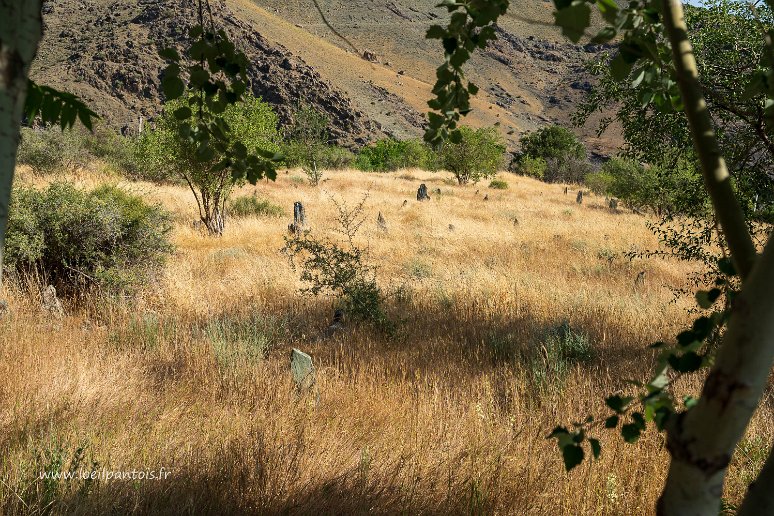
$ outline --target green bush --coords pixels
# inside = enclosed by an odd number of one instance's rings
[[[540,180],[544,179],[547,167],[547,164],[545,159],[541,157],[524,156],[519,160],[515,162],[515,168],[516,172],[522,175],[535,178]]]
[[[85,166],[88,161],[84,147],[84,140],[79,130],[67,130],[63,131],[58,128],[40,129],[22,128],[21,139],[17,152],[17,163],[30,166],[36,174],[48,174],[58,171],[70,171],[81,166]]]
[[[54,183],[44,190],[22,187],[14,189],[5,247],[5,267],[11,274],[40,276],[46,282],[54,285],[61,294],[72,297],[95,288],[106,293],[131,293],[148,281],[159,271],[172,247],[168,238],[171,227],[169,215],[157,206],[148,205],[140,198],[113,186],[103,186],[89,192],[80,190],[68,183]]]
[[[603,171],[598,171],[587,174],[584,180],[584,184],[594,193],[598,195],[609,195],[610,191],[615,179],[609,172]]]
[[[286,212],[279,206],[272,203],[266,199],[259,199],[254,195],[238,197],[232,200],[229,205],[229,214],[234,217],[282,217]]]
[[[385,139],[377,141],[374,145],[362,148],[354,164],[355,168],[365,171],[375,171],[380,172],[393,171],[406,168],[418,168],[426,170],[436,170],[438,166],[436,154],[430,147],[420,140],[406,140]]]
[[[580,159],[569,156],[562,158],[550,158],[546,161],[547,165],[543,180],[550,183],[564,183],[581,184],[584,180],[586,176],[594,171],[594,167],[585,159]]]
[[[493,189],[504,190],[509,188],[508,183],[503,180],[495,179],[490,182],[489,187],[489,188]]]
[[[588,363],[596,356],[587,335],[577,332],[570,327],[567,321],[546,330],[539,337],[538,346],[534,347],[539,352],[533,352],[529,359],[532,380],[539,389],[545,391],[556,391],[561,389],[567,376],[574,365],[581,363]]]
[[[474,130],[465,126],[460,127],[461,140],[458,142],[446,141],[440,151],[440,163],[442,167],[452,172],[460,185],[465,184],[494,176],[504,164],[504,160],[506,147],[500,135],[495,128],[481,128]]]
[[[545,160],[570,157],[582,160],[586,158],[586,149],[574,133],[561,126],[554,125],[548,126],[522,136],[521,141],[521,155],[534,158],[542,158]]]
[[[585,148],[575,134],[563,127],[554,125],[542,128],[534,132],[524,135],[521,140],[522,149],[515,161],[516,168],[520,173],[549,182],[580,183],[584,180],[585,176],[593,171],[593,167],[587,161]]]
[[[330,145],[319,145],[314,148],[314,155],[316,164],[318,168],[328,170],[341,170],[352,166],[356,159],[356,155],[346,148]],[[293,168],[307,166],[309,151],[308,145],[297,141],[289,141],[282,145],[281,151],[284,156],[284,162],[285,166]]]
[[[350,209],[345,203],[333,200],[338,212],[338,233],[343,237],[340,242],[315,235],[311,230],[285,238],[285,245],[283,252],[287,255],[294,270],[300,269],[300,278],[307,286],[301,289],[303,293],[315,296],[328,294],[337,297],[341,306],[349,316],[359,320],[372,322],[378,329],[389,332],[394,330],[393,324],[388,318],[383,308],[384,295],[376,280],[376,268],[369,263],[370,259],[368,249],[359,247],[355,242],[355,238],[365,219],[363,213],[367,195],[359,204]]]
[[[166,169],[152,166],[144,157],[147,149],[143,146],[144,138],[124,137],[104,125],[96,125],[93,133],[77,126],[64,132],[57,127],[42,129],[23,128],[21,140],[18,151],[18,163],[28,165],[38,174],[49,174],[59,171],[67,172],[86,165],[95,160],[100,160],[122,175],[131,179],[158,182],[166,182],[177,178],[171,178]]]
[[[157,119],[155,129],[144,132],[140,143],[143,155],[147,157],[149,165],[167,177],[176,177],[185,181],[194,196],[201,221],[211,235],[222,235],[226,224],[226,203],[233,188],[244,181],[229,167],[219,166],[226,155],[214,149],[208,160],[202,161],[196,157],[197,144],[182,136],[178,130],[178,121],[174,114],[177,109],[188,106],[188,99],[181,99],[165,104],[163,115]],[[229,127],[232,144],[241,144],[248,153],[255,156],[267,151],[277,153],[280,149],[280,136],[277,128],[278,118],[271,106],[260,99],[247,95],[241,102],[227,106],[222,115]]]
[[[652,166],[644,166],[634,161],[622,158],[613,158],[604,164],[599,173],[608,183],[605,193],[620,199],[630,206],[640,209],[650,209],[659,214],[697,214],[707,209],[706,195],[703,195],[703,181],[696,164],[682,159],[668,168]],[[599,181],[599,177],[592,177],[592,181]]]

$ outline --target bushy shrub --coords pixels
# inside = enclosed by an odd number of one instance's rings
[[[29,166],[36,174],[48,174],[58,171],[70,171],[84,165],[88,162],[85,155],[83,135],[76,129],[63,131],[57,127],[48,129],[40,129],[22,128],[21,139],[17,152],[17,163]]]
[[[538,345],[535,349],[540,352],[532,354],[529,358],[530,364],[530,372],[534,383],[541,391],[556,391],[561,389],[567,376],[574,365],[589,362],[594,359],[595,353],[587,335],[576,331],[565,321],[558,325],[547,329],[539,337]]]
[[[178,178],[172,178],[166,169],[152,166],[145,157],[147,149],[143,147],[143,138],[122,136],[108,127],[99,124],[94,127],[94,131],[90,132],[79,126],[63,131],[57,127],[47,128],[23,128],[21,140],[18,151],[18,163],[28,165],[38,174],[50,174],[58,171],[69,172],[79,167],[83,167],[96,160],[104,162],[118,173],[131,179],[159,182],[167,182]]]
[[[337,207],[339,227],[337,231],[343,238],[339,241],[318,237],[309,231],[286,238],[283,252],[289,257],[292,268],[301,270],[300,278],[306,285],[301,291],[315,296],[328,294],[336,297],[347,314],[353,318],[373,323],[377,328],[388,331],[392,331],[392,326],[383,309],[383,294],[376,281],[375,267],[369,263],[368,249],[358,246],[355,242],[356,235],[365,220],[363,213],[366,197],[352,209],[344,203],[333,200]]]
[[[561,158],[550,158],[546,161],[547,165],[543,180],[552,183],[564,183],[581,184],[587,175],[594,171],[594,167],[585,159],[580,159],[569,156]]]
[[[495,128],[480,128],[475,130],[463,125],[460,129],[461,138],[459,142],[448,141],[444,143],[439,153],[441,166],[453,173],[460,185],[494,176],[504,164],[505,153],[506,147],[500,135]]]
[[[293,123],[286,132],[286,137],[288,141],[284,144],[285,164],[292,167],[296,166],[301,167],[312,186],[317,186],[321,181],[324,169],[340,169],[352,162],[355,156],[344,149],[340,149],[330,144],[329,119],[324,113],[310,106],[304,105],[295,114]]]
[[[609,195],[614,178],[609,172],[602,171],[598,171],[587,174],[584,180],[584,184],[594,193],[597,195]]]
[[[165,105],[163,114],[157,121],[155,129],[144,132],[140,142],[143,154],[147,159],[149,165],[166,174],[181,178],[190,189],[196,201],[200,219],[211,235],[222,235],[226,225],[226,205],[233,188],[242,181],[235,178],[230,167],[218,166],[224,158],[223,154],[215,151],[206,162],[196,158],[196,145],[188,139],[182,137],[178,130],[178,121],[174,114],[177,109],[188,106],[188,99],[179,99]],[[271,106],[260,99],[248,95],[240,102],[226,107],[223,116],[231,131],[232,144],[240,143],[250,154],[257,155],[264,151],[278,152],[280,136],[277,128],[278,118]]]
[[[530,133],[525,134],[521,139],[521,155],[536,158],[542,158],[546,160],[560,158],[565,158],[569,157],[582,160],[586,158],[586,149],[574,133],[561,126],[554,125],[542,128]]]
[[[377,141],[374,145],[362,148],[354,164],[355,168],[365,171],[375,171],[380,172],[393,171],[405,168],[418,168],[426,170],[436,170],[438,166],[437,157],[435,153],[430,147],[420,140],[406,140],[384,139]]]
[[[70,183],[53,183],[43,191],[24,186],[14,189],[5,247],[5,267],[9,272],[24,276],[32,274],[55,286],[58,292],[71,297],[95,288],[107,293],[131,293],[154,276],[172,249],[168,238],[171,227],[169,215],[157,206],[148,205],[142,199],[113,186],[103,186],[89,192],[78,189]]]
[[[521,140],[522,149],[515,161],[515,167],[520,173],[549,182],[581,183],[587,174],[592,172],[593,168],[587,160],[585,148],[575,134],[563,127],[554,125],[545,127],[523,136]]]
[[[545,176],[547,165],[545,158],[539,157],[524,156],[519,160],[514,161],[514,167],[516,172],[522,175],[535,178],[536,179],[543,180]]]
[[[682,160],[667,168],[652,166],[644,166],[634,161],[622,158],[612,158],[601,167],[600,174],[609,182],[605,193],[620,199],[630,206],[639,209],[650,209],[659,214],[698,214],[707,209],[706,198],[703,194],[703,180],[694,163]]]
[[[495,179],[490,182],[489,187],[489,188],[493,189],[504,190],[509,188],[508,184],[505,180]]]
[[[355,154],[349,150],[345,148],[333,145],[320,145],[315,150],[315,160],[318,168],[329,170],[338,170],[345,169],[353,165],[356,159]],[[284,164],[288,167],[304,167],[307,161],[308,148],[305,144],[295,141],[290,141],[283,144],[281,150],[284,157]]]
[[[279,206],[266,199],[260,199],[255,195],[235,197],[229,204],[229,212],[232,217],[282,217],[286,212]]]

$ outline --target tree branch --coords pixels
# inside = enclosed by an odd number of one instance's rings
[[[679,0],[664,0],[664,22],[668,38],[671,44],[676,71],[677,80],[696,151],[701,163],[705,184],[712,201],[713,206],[727,239],[734,265],[744,281],[749,276],[756,259],[756,250],[746,224],[743,212],[734,193],[729,173],[719,148],[716,136],[699,80],[695,57],[687,35],[687,29],[682,6]]]

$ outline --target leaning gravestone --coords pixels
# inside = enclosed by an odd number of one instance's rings
[[[384,231],[382,232],[387,232],[388,229],[387,226],[386,220],[383,216],[381,212],[379,212],[378,215],[377,220],[377,224],[380,230]]]
[[[303,205],[300,201],[294,202],[294,221],[288,226],[289,232],[296,234],[300,234],[303,230],[305,225],[305,211]]]
[[[311,356],[293,347],[291,354],[291,371],[296,387],[300,391],[304,391],[308,390],[315,385],[315,370],[313,366]]]
[[[430,196],[428,194],[427,188],[425,184],[421,184],[417,192],[417,201],[421,201],[430,200]]]

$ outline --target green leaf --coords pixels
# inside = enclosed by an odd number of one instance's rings
[[[622,425],[621,434],[625,441],[631,444],[636,442],[639,438],[641,434],[641,431],[638,425],[632,423],[630,424]]]
[[[616,57],[611,60],[610,65],[610,71],[613,78],[618,81],[621,81],[627,78],[631,71],[632,67],[632,63],[627,62],[620,53]]]
[[[177,62],[180,61],[180,56],[176,49],[170,47],[160,50],[159,53],[160,57],[169,60]]]
[[[447,34],[447,30],[443,27],[439,25],[432,25],[428,30],[426,34],[426,39],[443,39]]]
[[[175,110],[173,114],[174,114],[175,118],[179,120],[184,120],[189,118],[192,116],[192,112],[190,108],[186,106],[184,106]]]
[[[583,450],[580,445],[574,444],[570,444],[572,445],[567,445],[562,448],[562,453],[565,467],[566,471],[570,471],[577,466],[582,463],[584,456]]]
[[[599,457],[601,453],[601,446],[599,440],[594,438],[590,438],[588,439],[592,450],[592,453],[595,459],[599,459]]]
[[[568,6],[560,9],[555,13],[555,24],[562,28],[562,33],[576,44],[584,34],[586,29],[590,24],[590,15],[591,11],[589,7],[586,3],[573,3]]]
[[[609,397],[605,400],[606,405],[613,410],[618,413],[622,413],[627,405],[631,402],[633,398],[629,397],[622,397],[618,395],[614,395]]]
[[[700,291],[696,293],[696,299],[699,305],[703,309],[708,309],[712,306],[722,293],[720,289],[714,288],[709,291]]]
[[[703,360],[703,358],[693,351],[690,351],[680,356],[675,355],[669,356],[669,365],[676,371],[684,373],[694,372],[701,368]]]
[[[185,88],[183,81],[177,76],[173,75],[171,76],[165,76],[162,82],[162,90],[167,100],[173,100],[182,96],[184,92]]]

